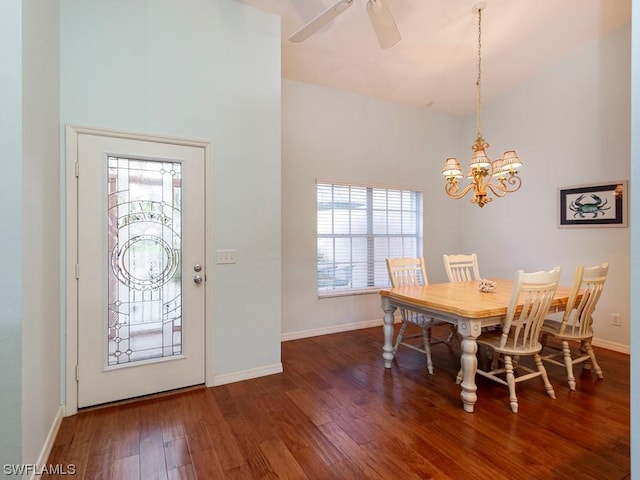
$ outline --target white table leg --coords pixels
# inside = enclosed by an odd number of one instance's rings
[[[384,313],[383,326],[384,341],[383,346],[383,356],[385,368],[391,368],[394,356],[393,351],[394,318],[394,312],[397,308],[396,306],[392,305],[388,298],[383,297],[381,301]]]
[[[470,413],[474,411],[474,406],[477,400],[475,378],[477,366],[477,360],[476,356],[477,348],[476,338],[480,335],[481,329],[480,322],[472,320],[463,320],[461,319],[458,324],[458,333],[462,336],[461,347],[462,352],[461,359],[462,380],[461,384],[462,390],[461,395],[464,410]]]

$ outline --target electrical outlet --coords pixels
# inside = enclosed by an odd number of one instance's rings
[[[217,250],[217,264],[236,264],[236,250]]]
[[[610,315],[611,319],[611,325],[614,326],[621,326],[620,314],[614,313]]]

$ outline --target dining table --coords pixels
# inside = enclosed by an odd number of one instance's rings
[[[473,412],[477,399],[475,378],[477,367],[477,339],[482,333],[484,327],[502,326],[512,296],[513,280],[501,278],[493,278],[496,287],[490,292],[480,291],[479,281],[431,284],[420,286],[406,286],[380,290],[382,309],[384,313],[383,333],[384,332],[383,356],[385,368],[391,368],[394,358],[393,343],[395,317],[394,313],[398,308],[410,310],[457,326],[457,331],[461,339],[461,356],[460,363],[462,372],[461,395],[464,411]],[[565,310],[572,287],[558,286],[556,293],[550,307],[550,313],[561,312]],[[523,304],[518,304],[517,309],[522,309]]]

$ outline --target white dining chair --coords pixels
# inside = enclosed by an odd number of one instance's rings
[[[593,348],[591,344],[593,335],[593,313],[602,292],[608,271],[608,263],[591,267],[578,266],[575,273],[573,287],[563,316],[560,321],[553,319],[546,319],[542,327],[542,347],[553,352],[542,356],[543,361],[565,367],[569,388],[574,391],[576,387],[576,381],[573,371],[573,366],[583,362],[583,369],[592,369],[599,378],[603,378],[603,372],[597,361]],[[550,335],[561,341],[561,347],[552,346],[547,344],[547,340]],[[570,342],[579,343],[579,350],[572,349]],[[563,357],[563,361],[555,360],[559,356]]]
[[[477,256],[474,252],[473,254],[447,254],[443,255],[444,265],[449,282],[454,283],[475,280],[480,280],[480,276],[478,264]]]
[[[480,280],[480,276],[477,257],[477,254],[443,254],[443,260],[447,276],[450,283],[455,283],[476,280]],[[455,341],[460,342],[460,335],[453,329],[447,341],[451,342]],[[482,357],[482,352],[478,351],[479,356]],[[491,330],[490,326],[488,329]]]
[[[479,367],[476,373],[509,387],[509,398],[511,409],[514,413],[518,413],[518,402],[515,388],[517,383],[540,376],[542,379],[547,393],[551,398],[555,398],[555,392],[549,380],[540,355],[541,348],[540,334],[543,323],[557,289],[561,269],[557,267],[549,272],[544,271],[532,273],[526,273],[521,270],[516,272],[510,301],[502,329],[484,333],[477,339],[477,343],[492,349],[493,359],[490,369],[486,370]],[[519,361],[526,356],[532,356],[535,364],[535,370],[524,365]],[[456,377],[459,384],[462,380],[462,369]],[[515,370],[523,370],[524,374],[515,376]]]
[[[432,337],[431,332],[432,327],[446,322],[429,317],[417,312],[406,309],[400,309],[402,324],[395,341],[392,352],[394,357],[400,345],[424,353],[427,361],[427,369],[429,374],[433,375],[433,364],[431,354],[431,345],[438,343],[448,343],[448,341]],[[392,287],[397,287],[428,284],[426,269],[423,257],[415,258],[387,258],[386,261],[389,277]],[[404,336],[409,325],[415,325],[421,328],[421,334]],[[422,338],[418,345],[409,341],[417,338]]]

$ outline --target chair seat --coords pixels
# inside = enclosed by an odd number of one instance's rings
[[[579,329],[568,326],[566,327],[564,332],[560,333],[560,329],[563,323],[552,319],[545,319],[541,330],[543,334],[550,334],[559,339],[573,340],[577,341],[591,339],[593,336],[593,332],[580,333]]]
[[[477,339],[477,343],[488,346],[495,351],[499,353],[513,356],[522,355],[531,355],[540,352],[542,348],[542,344],[539,342],[531,348],[509,348],[508,345],[501,348],[500,344],[502,336],[502,330],[496,330],[484,332]]]

